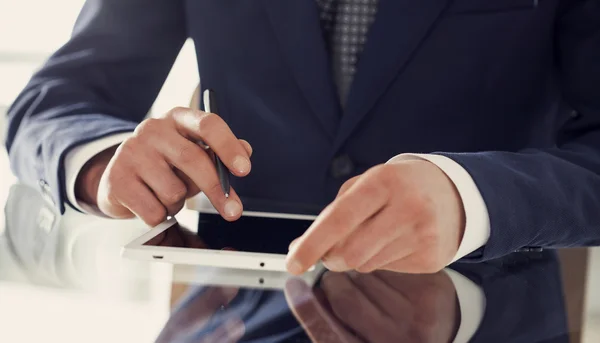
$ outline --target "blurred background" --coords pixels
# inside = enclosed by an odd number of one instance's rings
[[[149,342],[154,338],[168,314],[170,290],[168,269],[145,270],[134,265],[104,275],[104,282],[96,275],[92,278],[95,282],[94,293],[80,292],[74,295],[73,290],[27,284],[28,278],[20,273],[6,253],[6,249],[0,247],[0,342],[24,342],[45,341],[47,337],[63,337],[62,342],[104,342],[108,341],[131,342]],[[6,111],[30,77],[49,55],[66,41],[84,0],[0,0],[0,130],[4,136]],[[162,113],[175,106],[187,106],[194,89],[199,82],[192,41],[187,41],[153,108],[151,113]],[[600,342],[600,250],[594,249],[590,259],[586,297],[588,306],[585,311],[585,342]],[[9,167],[6,152],[3,147],[0,151],[0,204],[3,208],[11,186],[15,181]],[[128,240],[140,227],[140,222],[133,221],[117,225],[111,242]],[[85,222],[89,226],[107,225],[103,220],[84,217],[76,213],[71,213],[70,225],[76,227]],[[0,234],[3,229],[5,219],[3,210],[0,214]],[[186,220],[193,221],[193,216],[182,214]],[[93,243],[99,240],[87,239]],[[79,268],[91,268],[85,265]]]
[[[118,223],[83,216],[73,211],[69,211],[66,225],[77,231],[75,247],[87,256],[79,254],[78,277],[72,288],[40,285],[31,282],[31,276],[23,274],[18,265],[9,254],[5,243],[0,236],[0,342],[38,342],[60,337],[62,342],[152,342],[169,314],[171,289],[169,267],[155,265],[151,271],[145,265],[125,264],[115,261],[104,261],[104,265],[99,265],[95,255],[118,256],[114,243],[123,243],[138,234],[143,225],[136,221]],[[0,131],[4,142],[6,111],[32,75],[52,52],[68,40],[72,27],[85,0],[0,0]],[[198,82],[193,43],[188,41],[184,47],[161,93],[153,107],[152,113],[160,113],[179,105],[187,106]],[[16,180],[10,171],[7,155],[3,144],[0,154],[0,235],[5,227],[4,206],[11,186]],[[101,240],[90,230],[83,232],[83,227],[107,226],[111,229]],[[93,244],[101,247],[95,251]]]

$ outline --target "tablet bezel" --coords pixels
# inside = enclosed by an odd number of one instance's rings
[[[164,262],[174,264],[194,265],[203,266],[225,268],[259,270],[283,272],[287,271],[285,261],[286,255],[280,254],[235,251],[171,247],[149,246],[144,244],[177,223],[176,218],[170,218],[145,233],[122,248],[121,255],[127,258],[142,260]],[[271,218],[314,221],[317,216],[310,215],[244,211],[242,216],[262,217]],[[219,214],[216,210],[205,209],[200,213]]]

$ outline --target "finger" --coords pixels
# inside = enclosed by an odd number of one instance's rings
[[[366,262],[357,268],[356,270],[362,273],[369,273],[379,269],[386,269],[385,266],[395,261],[397,261],[406,257],[413,253],[414,249],[417,244],[415,237],[411,235],[403,235],[390,242]],[[406,272],[403,270],[396,270],[399,272]]]
[[[192,179],[187,176],[186,174],[175,168],[174,167],[174,172],[177,177],[185,184],[187,191],[186,195],[186,199],[194,196],[201,192],[198,186],[194,183]]]
[[[238,318],[232,318],[226,321],[223,325],[218,327],[211,333],[204,337],[201,341],[203,343],[235,343],[241,340],[244,335],[245,331],[245,326],[242,320]]]
[[[233,189],[230,192],[229,198],[226,198],[221,187],[216,171],[215,165],[207,153],[199,146],[180,136],[175,135],[171,135],[162,139],[164,141],[156,148],[164,155],[168,162],[184,174],[206,195],[213,205],[226,220],[236,220],[241,216],[242,210],[242,206],[241,201]]]
[[[173,115],[178,131],[187,137],[195,141],[200,139],[214,151],[233,174],[239,176],[245,176],[250,172],[251,166],[249,155],[244,144],[239,141],[230,129],[228,125],[216,114],[188,109],[177,109],[173,111]]]
[[[381,334],[385,326],[390,324],[388,319],[384,315],[365,295],[361,290],[354,285],[347,273],[328,273],[323,276],[322,283],[322,287],[333,311],[335,315],[341,322],[364,338],[368,342],[389,342]],[[391,326],[396,326],[394,322]]]
[[[308,335],[313,342],[330,342],[357,343],[360,341],[346,330],[318,301],[311,287],[306,284],[303,280],[294,278],[287,281],[284,290],[284,294],[292,312]]]
[[[150,188],[167,210],[167,215],[175,215],[180,211],[184,204],[188,190],[184,182],[179,179],[169,164],[164,161],[160,156],[148,156],[147,160],[138,165],[137,172],[140,177]],[[145,166],[153,166],[149,168]]]
[[[187,190],[186,199],[197,195],[200,191],[199,187],[194,183],[192,179],[176,168],[174,171],[177,176],[186,186]],[[250,156],[252,155],[253,151],[251,145],[246,141],[240,138],[240,141]]]
[[[395,224],[398,220],[399,214],[387,207],[365,221],[348,237],[343,241],[339,243],[327,253],[323,259],[323,263],[328,269],[339,272],[358,268],[362,266],[385,247],[390,241],[394,240],[403,233]]]
[[[323,211],[311,226],[300,239],[294,250],[290,251],[287,260],[287,268],[293,275],[302,273],[312,266],[330,250],[333,246],[347,237],[362,223],[381,209],[388,201],[389,192],[383,183],[379,183],[371,177],[367,175],[354,183],[347,192],[337,199]]]
[[[125,208],[142,220],[148,225],[152,227],[156,226],[165,220],[167,216],[166,209],[149,188],[139,179],[128,180],[128,182],[118,189],[114,190],[116,192],[110,200],[102,201],[98,203],[100,210],[110,216],[117,218],[123,218],[123,208]],[[114,186],[119,183],[113,183]]]

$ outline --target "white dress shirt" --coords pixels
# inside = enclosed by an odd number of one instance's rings
[[[462,240],[453,262],[473,252],[486,244],[490,234],[490,226],[489,217],[486,205],[475,183],[467,171],[452,159],[440,155],[426,154],[408,154],[404,153],[391,158],[387,163],[396,163],[402,161],[419,159],[428,161],[436,165],[451,179],[458,191],[462,200],[465,211],[465,228]],[[67,192],[67,196],[70,203],[82,212],[105,217],[98,209],[88,205],[77,199],[75,195],[75,185],[78,174],[85,164],[98,153],[123,141],[133,133],[120,133],[93,141],[89,143],[76,147],[67,154],[65,160],[65,165]]]

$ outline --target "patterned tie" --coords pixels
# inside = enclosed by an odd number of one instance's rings
[[[346,102],[347,96],[355,74],[358,61],[366,41],[368,31],[375,17],[378,7],[378,0],[316,0],[319,7],[322,27],[331,58],[334,80],[337,86],[338,94],[343,107]]]

